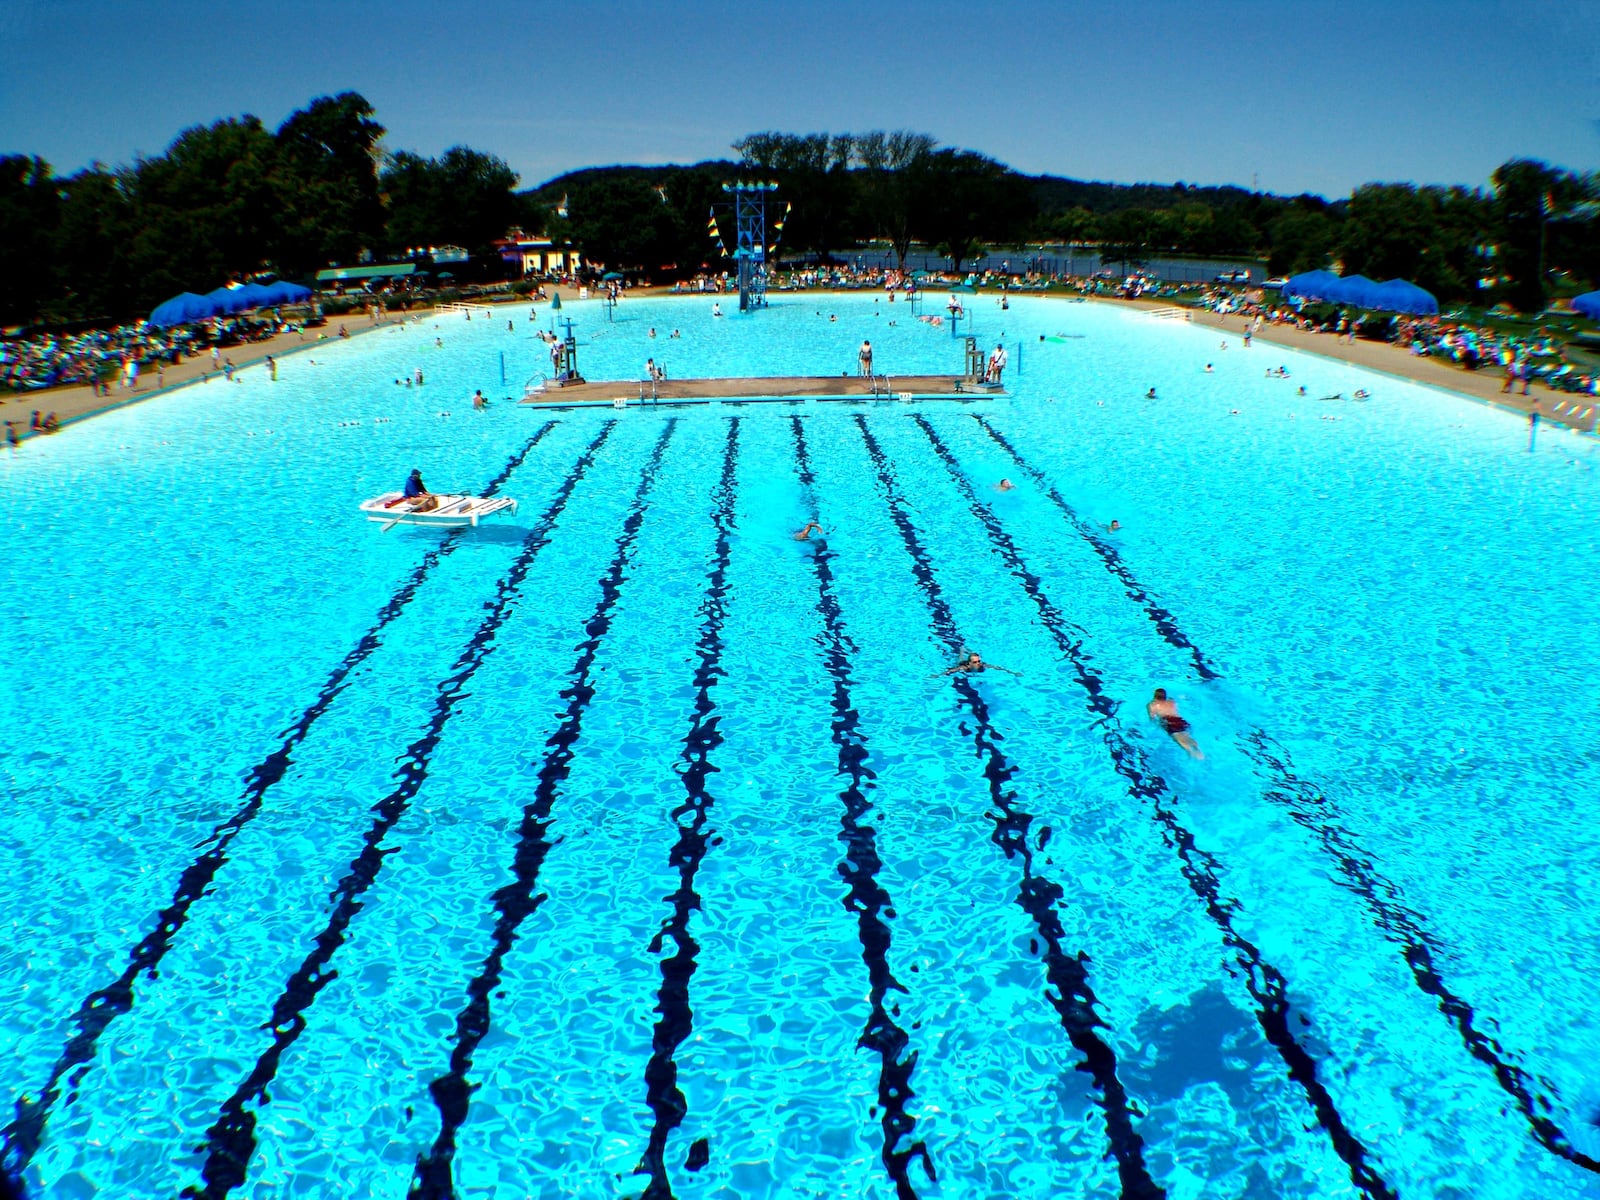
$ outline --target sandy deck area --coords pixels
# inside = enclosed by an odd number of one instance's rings
[[[138,390],[130,391],[116,383],[107,395],[96,395],[87,384],[14,394],[0,392],[0,420],[11,420],[20,438],[27,439],[32,411],[38,410],[42,418],[54,411],[62,426],[156,396],[208,377],[221,384],[224,376],[214,367],[208,350],[198,356],[140,375]],[[289,366],[290,356],[337,338],[341,324],[352,337],[426,313],[419,309],[414,312],[392,313],[375,321],[364,315],[329,318],[326,327],[273,336],[270,340],[230,346],[221,351],[221,359],[232,361],[235,373],[263,363],[269,355]]]

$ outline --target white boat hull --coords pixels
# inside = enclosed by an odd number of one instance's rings
[[[389,492],[360,504],[360,511],[371,521],[384,523],[385,529],[394,524],[402,524],[451,528],[477,526],[482,518],[504,511],[516,512],[517,502],[510,498],[444,494],[432,494],[436,504],[424,510],[416,509],[417,500],[408,500],[401,492]]]

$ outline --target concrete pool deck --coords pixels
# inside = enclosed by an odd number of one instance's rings
[[[985,399],[1006,394],[997,387],[986,386],[957,375],[915,375],[871,378],[854,376],[721,377],[662,380],[652,387],[648,380],[599,381],[565,385],[522,398],[520,404],[540,408],[611,406],[618,400],[637,405],[786,400],[808,398],[823,400],[880,399]]]
[[[27,440],[32,411],[39,410],[41,418],[54,411],[62,427],[191,385],[228,387],[225,374],[213,366],[209,352],[166,365],[161,372],[141,373],[138,390],[130,391],[115,383],[106,394],[97,394],[86,384],[19,393],[0,393],[0,420],[11,420],[20,438]],[[236,344],[221,350],[221,358],[233,361],[234,377],[251,368],[262,366],[269,355],[288,367],[294,355],[340,339],[338,330],[343,325],[351,339],[413,318],[430,315],[432,310],[419,310],[391,315],[374,320],[362,315],[346,318],[330,318],[327,327],[277,335],[263,341]]]

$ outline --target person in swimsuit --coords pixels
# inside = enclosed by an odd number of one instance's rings
[[[997,486],[997,490],[1004,492],[1014,490],[1016,486],[1007,478],[1003,478]]]
[[[1156,687],[1152,701],[1147,706],[1147,712],[1150,717],[1160,723],[1164,731],[1193,758],[1203,759],[1204,755],[1189,732],[1191,727],[1187,721],[1178,714],[1176,703],[1169,698],[1165,689]]]
[[[820,534],[824,532],[817,522],[811,521],[806,524],[802,529],[793,535],[796,540],[803,541],[808,540],[813,530]]]
[[[420,474],[420,469],[413,469],[404,485],[404,498],[413,502],[409,507],[409,511],[420,512],[429,511],[438,506],[437,498],[427,491]]]
[[[968,650],[958,663],[938,674],[943,675],[949,675],[957,673],[979,673],[990,670],[996,670],[1020,676],[1020,672],[991,663],[986,663],[978,652]]]

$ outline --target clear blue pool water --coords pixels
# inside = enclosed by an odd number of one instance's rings
[[[8,1166],[37,1197],[1056,1197],[1600,1197],[1597,833],[1596,444],[1459,399],[1322,360],[1097,305],[979,300],[975,336],[1011,347],[1010,397],[993,401],[472,412],[471,390],[508,397],[548,362],[522,307],[492,320],[446,317],[288,356],[275,385],[258,368],[94,419],[1,461],[11,736],[0,756],[0,1023]],[[674,376],[850,371],[863,336],[890,374],[958,371],[961,343],[872,296],[780,296],[766,313],[712,320],[708,299],[569,304],[590,378],[635,378],[652,355]],[[514,495],[519,513],[474,531],[378,530],[354,510],[417,466],[431,486]],[[1207,756],[1192,762],[1143,713],[1153,686],[1173,692]],[[939,677],[965,646],[1020,674]]]

